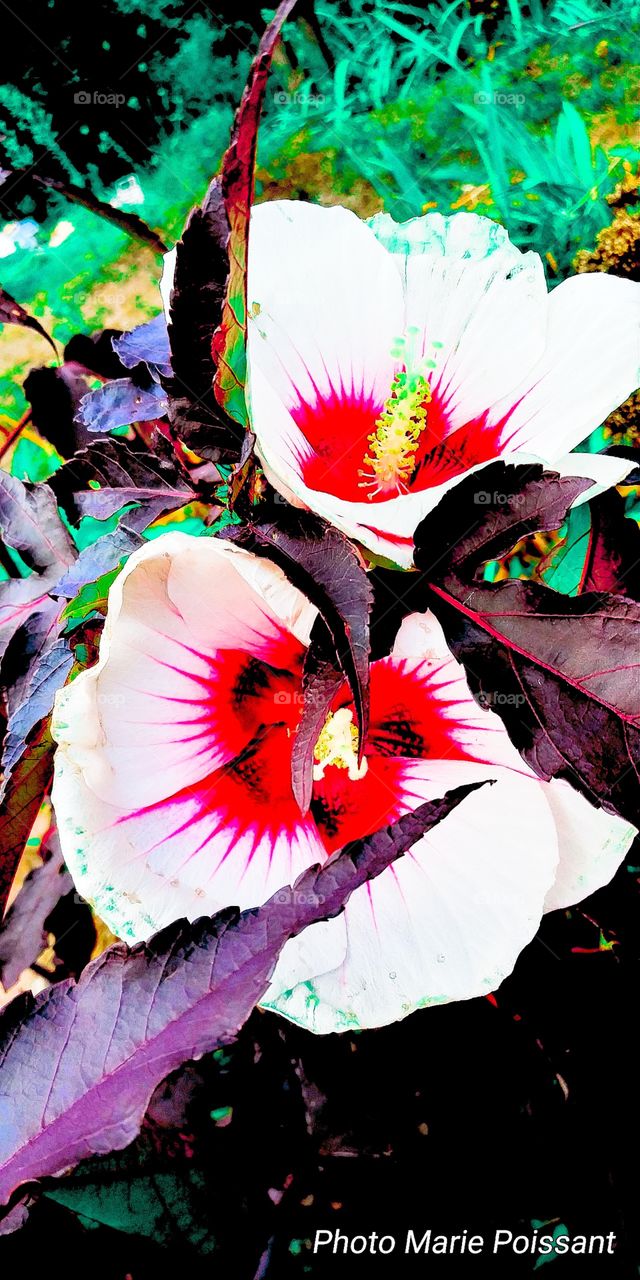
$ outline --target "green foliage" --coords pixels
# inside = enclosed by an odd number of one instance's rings
[[[133,1158],[128,1152],[100,1161],[87,1161],[72,1179],[64,1180],[50,1192],[50,1198],[72,1210],[88,1226],[106,1225],[122,1232],[150,1237],[158,1243],[171,1244],[177,1239],[189,1245],[200,1254],[207,1255],[215,1249],[208,1213],[211,1192],[202,1173],[183,1160],[177,1168],[169,1162],[166,1168],[161,1168],[150,1146],[142,1160]]]
[[[112,570],[102,575],[96,581],[84,585],[73,600],[66,605],[62,613],[62,618],[65,624],[65,633],[68,634],[77,627],[93,618],[106,615],[109,588],[125,563],[124,559]]]
[[[336,58],[335,70],[329,71],[299,27],[290,32],[299,66],[283,87],[289,94],[276,95],[262,135],[262,164],[287,178],[287,157],[295,158],[302,128],[308,151],[333,149],[337,158],[333,172],[337,194],[348,193],[352,169],[368,182],[388,210],[398,219],[417,215],[427,206],[445,213],[456,207],[474,208],[504,222],[519,245],[553,255],[558,275],[566,274],[577,248],[591,241],[610,217],[605,199],[622,175],[622,160],[639,161],[640,149],[626,140],[633,117],[633,87],[628,74],[633,65],[639,5],[629,0],[614,11],[602,4],[510,4],[497,29],[489,37],[481,17],[472,18],[465,0],[422,8],[379,1],[372,7],[354,2],[346,19],[332,2],[317,8],[323,32]],[[605,116],[608,121],[608,156],[596,143]]]
[[[503,221],[517,244],[541,253],[553,283],[567,274],[578,248],[589,246],[612,215],[606,199],[622,176],[623,161],[640,161],[635,124],[639,0],[625,0],[613,7],[600,0],[504,0],[493,17],[471,12],[470,0],[435,0],[427,6],[383,0],[316,0],[319,39],[305,17],[290,22],[270,80],[259,149],[258,190],[266,197],[299,197],[328,202],[344,200],[364,216],[382,206],[401,220],[434,208],[445,214],[462,207]],[[189,208],[201,198],[226,146],[230,125],[257,35],[249,20],[217,21],[214,16],[187,11],[176,28],[174,5],[117,0],[114,22],[130,23],[139,15],[136,35],[142,49],[155,21],[172,36],[149,51],[143,66],[152,93],[160,103],[158,137],[142,167],[103,128],[97,137],[86,172],[79,177],[38,98],[11,87],[7,110],[22,123],[17,133],[7,124],[5,145],[16,163],[26,163],[45,146],[72,178],[88,179],[102,198],[114,198],[113,172],[135,173],[145,200],[136,210],[170,242],[177,239]],[[76,331],[119,321],[127,327],[150,316],[156,306],[152,267],[123,232],[55,196],[38,237],[38,251],[20,250],[3,260],[3,282],[13,295],[41,316],[47,299],[55,300],[54,337],[62,344]],[[25,406],[9,385],[23,376],[23,366],[8,370],[0,398],[17,415]],[[58,246],[48,243],[52,229],[63,218],[73,223],[74,232]],[[121,321],[120,299],[129,279],[131,299],[126,321]]]
[[[565,523],[559,532],[561,539],[548,558],[545,569],[540,574],[546,585],[563,594],[575,596],[579,593],[587,555],[589,550],[589,541],[591,530],[591,515],[588,503],[583,503],[569,512]]]
[[[23,435],[18,442],[13,453],[11,461],[11,474],[21,480],[34,483],[46,480],[62,465],[62,460],[53,447],[38,443]]]

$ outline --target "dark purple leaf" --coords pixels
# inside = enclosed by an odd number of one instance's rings
[[[90,334],[79,333],[74,335],[67,344],[64,350],[64,358],[67,366],[77,366],[83,371],[104,379],[115,379],[126,375],[126,370],[132,366],[121,360],[117,351],[117,343],[122,336],[122,329],[107,328]]]
[[[415,541],[420,550],[421,564],[437,577],[445,570],[455,569],[464,564],[466,574],[473,574],[482,563],[505,554],[522,538],[537,531],[556,529],[563,523],[567,510],[576,499],[593,485],[593,480],[573,476],[562,478],[550,472],[544,472],[541,466],[510,466],[498,461],[474,473],[452,489],[416,530]]]
[[[87,395],[89,388],[85,377],[74,368],[63,365],[55,368],[38,367],[31,370],[25,379],[23,386],[24,393],[31,406],[32,421],[42,436],[52,444],[63,458],[71,457],[75,451],[87,442],[87,431],[75,419],[82,398]]]
[[[228,270],[227,240],[228,230],[215,181],[202,206],[192,211],[177,248],[168,333],[171,351],[172,376],[161,379],[168,396],[168,414],[174,436],[199,455],[211,461],[235,458],[242,443],[243,431],[219,406],[214,395],[213,383],[215,368],[212,351],[213,334],[221,313]]]
[[[0,324],[12,324],[31,329],[36,332],[48,342],[57,358],[57,350],[55,344],[38,320],[31,316],[7,291],[0,287]]]
[[[0,469],[0,531],[5,543],[19,552],[28,565],[33,566],[33,572],[25,578],[0,582],[0,659],[4,654],[13,636],[32,614],[47,607],[47,592],[74,561],[76,550],[67,530],[61,521],[54,496],[47,485],[27,485]]]
[[[416,563],[424,589],[423,607],[431,606],[443,625],[449,645],[465,667],[472,692],[481,704],[489,704],[500,714],[517,748],[540,777],[563,777],[592,800],[640,825],[640,661],[637,644],[640,604],[609,593],[588,592],[571,598],[532,582],[508,581],[493,587],[476,579],[482,561],[504,554],[523,533],[560,526],[568,503],[590,482],[542,475],[540,467],[508,467],[496,463],[457,485],[416,531]],[[494,493],[493,502],[483,504],[484,518],[475,513],[477,492]]]
[[[577,595],[584,591],[611,591],[615,594],[626,595],[636,600],[640,599],[640,531],[635,520],[625,517],[625,502],[615,487],[569,511],[562,539],[554,545],[539,566],[538,575],[552,589],[571,595]]]
[[[188,925],[181,920],[132,950],[121,944],[108,949],[85,970],[78,982],[62,982],[36,998],[16,999],[1,1018],[0,1095],[3,1119],[0,1129],[0,1203],[6,1204],[17,1188],[38,1178],[58,1174],[88,1156],[122,1148],[135,1138],[151,1096],[159,1082],[182,1063],[232,1040],[266,989],[283,944],[309,924],[339,914],[353,890],[381,872],[459,804],[474,787],[465,787],[424,805],[377,834],[354,843],[320,868],[314,866],[302,875],[290,895],[280,891],[265,906],[239,913],[233,908]]]
[[[323,619],[318,617],[312,630],[309,646],[305,655],[302,680],[303,698],[301,714],[292,744],[291,763],[291,773],[293,794],[303,815],[308,811],[312,798],[314,749],[336,693],[345,680],[335,656],[329,631]]]
[[[56,905],[62,897],[73,890],[73,882],[65,868],[57,834],[54,829],[43,848],[44,863],[30,872],[0,926],[0,978],[6,990],[13,985],[25,968],[31,966],[46,944],[46,922]]]
[[[8,714],[7,731],[2,754],[2,768],[3,781],[0,798],[9,777],[25,749],[28,738],[35,726],[51,713],[55,694],[64,684],[73,664],[73,654],[66,639],[59,636],[60,626],[60,605],[49,599],[47,606],[34,612],[16,634],[7,650],[3,664],[3,680],[6,686],[10,676],[13,681],[5,688]],[[16,672],[16,659],[21,663]]]
[[[2,671],[7,717],[6,731],[2,749],[0,796],[0,910],[3,905],[39,807],[50,780],[53,750],[48,730],[48,720],[56,692],[64,684],[73,664],[73,655],[67,640],[59,635],[61,627],[60,604],[46,595],[14,634],[3,657]]]
[[[171,376],[171,353],[166,319],[164,313],[160,313],[150,321],[140,325],[113,340],[113,348],[125,368],[132,369],[141,363],[147,365],[151,371],[169,377]]]
[[[47,580],[48,593],[37,596],[19,607],[7,605],[4,621],[4,643],[1,674],[8,718],[1,762],[2,783],[0,800],[11,793],[12,778],[29,747],[32,736],[39,726],[49,718],[56,692],[64,685],[73,665],[74,657],[68,637],[62,634],[66,624],[62,614],[65,597],[73,596],[80,589],[117,566],[123,558],[140,544],[139,536],[127,529],[118,529],[82,551],[70,568],[53,581]],[[24,583],[42,583],[43,579],[34,573]],[[7,585],[14,592],[22,584],[13,581]],[[42,485],[37,489],[47,492],[47,485]],[[49,489],[49,501],[55,501]]]
[[[37,724],[51,713],[55,693],[64,684],[73,664],[73,654],[67,638],[61,635],[64,625],[62,617],[63,602],[57,597],[71,598],[83,587],[117,566],[123,558],[138,547],[141,541],[137,534],[126,529],[117,529],[83,550],[71,565],[56,581],[48,583],[48,593],[31,600],[28,612],[14,609],[12,617],[13,633],[4,647],[1,673],[8,715],[7,732],[2,754],[1,771],[5,788],[11,773],[25,748],[28,737]],[[10,587],[19,585],[11,581]]]
[[[124,557],[129,555],[142,544],[142,539],[129,528],[120,527],[114,531],[104,535],[80,552],[76,561],[57,583],[53,589],[56,596],[62,596],[68,599],[73,598],[81,588],[114,569]]]
[[[75,420],[92,432],[108,432],[122,426],[144,421],[150,421],[163,416],[167,410],[167,400],[162,388],[152,379],[147,387],[138,386],[131,378],[121,378],[110,382],[85,396],[80,403]]]
[[[155,455],[147,452],[134,453],[122,440],[112,439],[96,442],[78,454],[50,478],[49,484],[70,520],[75,522],[82,514],[105,520],[130,503],[137,503],[144,509],[139,512],[128,512],[125,518],[127,529],[138,532],[159,515],[189,502],[195,496],[176,467],[173,457],[161,452],[163,442],[159,436]]]
[[[7,580],[0,582],[0,659],[3,659],[8,646],[16,632],[29,618],[34,611],[46,607],[48,599],[46,583],[44,587],[40,576],[34,573],[27,578]]]
[[[0,471],[0,532],[5,543],[19,552],[26,562],[41,573],[48,571],[59,573],[70,565],[75,557],[75,548],[67,530],[61,520],[53,494],[47,485],[27,485],[4,471]]]
[[[287,506],[279,506],[277,518],[267,515],[245,527],[230,527],[221,536],[240,543],[256,554],[274,560],[294,585],[299,588],[318,609],[330,632],[338,660],[351,688],[358,718],[361,752],[364,747],[368,726],[369,708],[369,616],[373,594],[363,563],[354,547],[344,535],[311,513]],[[298,795],[305,795],[305,790],[298,788]]]
[[[640,530],[636,521],[624,516],[624,500],[615,488],[599,495],[590,502],[591,530],[582,578],[581,591],[607,591],[628,596],[635,600],[640,600]]]

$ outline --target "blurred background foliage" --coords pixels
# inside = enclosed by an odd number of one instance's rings
[[[303,0],[286,29],[271,76],[258,156],[258,198],[290,197],[345,204],[366,216],[383,207],[400,220],[427,211],[476,210],[503,222],[519,246],[540,252],[551,284],[573,270],[609,269],[638,278],[640,137],[637,125],[639,0],[438,0],[422,6],[375,0]],[[272,11],[224,0],[96,0],[89,11],[72,0],[32,0],[27,16],[3,9],[3,38],[8,82],[0,109],[0,161],[7,170],[24,169],[91,189],[121,209],[139,213],[170,245],[218,164],[258,34]],[[108,326],[128,328],[158,311],[159,256],[92,213],[11,173],[0,187],[0,278],[5,288],[38,317],[61,346],[75,333]],[[26,408],[20,385],[32,364],[49,360],[43,340],[29,331],[6,327],[0,335],[0,410],[6,430]],[[616,425],[620,441],[631,443],[636,433],[627,413]]]

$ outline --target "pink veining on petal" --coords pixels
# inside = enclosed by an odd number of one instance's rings
[[[363,501],[365,494],[359,473],[362,468],[368,445],[368,438],[383,407],[382,403],[363,390],[337,390],[332,387],[329,395],[318,395],[314,403],[302,401],[289,410],[296,424],[311,447],[309,455],[301,461],[301,474],[307,488],[335,494],[346,501]]]

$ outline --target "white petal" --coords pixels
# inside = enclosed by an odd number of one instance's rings
[[[163,267],[159,287],[166,319],[169,324],[170,316],[170,301],[174,278],[177,249],[175,248],[165,253],[163,259]]]
[[[390,255],[380,245],[367,225],[346,209],[314,206],[300,202],[280,201],[257,205],[251,219],[248,298],[250,315],[248,337],[249,390],[253,428],[257,437],[257,448],[270,480],[283,496],[313,510],[373,548],[388,544],[384,537],[368,533],[368,523],[379,515],[385,524],[380,504],[375,513],[364,492],[362,503],[342,501],[332,493],[307,487],[303,477],[304,464],[319,453],[303,434],[290,412],[302,401],[312,405],[333,393],[339,401],[350,395],[382,405],[389,394],[397,363],[391,353],[394,340],[403,332],[404,316],[401,282]],[[402,539],[405,564],[411,562],[411,537],[414,526],[409,515]],[[366,438],[356,465],[364,464]],[[355,443],[347,434],[344,451]]]
[[[540,361],[513,391],[494,405],[489,416],[490,424],[506,419],[502,438],[504,448],[527,451],[549,462],[558,459],[575,447],[636,389],[640,381],[640,283],[597,272],[573,277],[559,285],[550,295],[546,349]]]
[[[267,476],[276,489],[291,503],[314,511],[371,552],[405,569],[413,567],[413,536],[419,522],[435,508],[447,492],[471,473],[482,469],[488,463],[478,464],[457,476],[431,488],[412,492],[381,502],[357,502],[344,500],[331,493],[310,489],[304,482],[289,450],[289,442],[294,447],[296,427],[291,417],[265,382],[263,406],[268,410],[271,423],[276,424],[282,451],[278,457],[263,445],[257,449]],[[261,374],[255,378],[262,384]],[[527,456],[527,461],[538,461]]]
[[[563,780],[542,784],[557,826],[560,858],[555,880],[546,897],[545,911],[568,907],[582,900],[610,881],[622,862],[637,833],[636,829],[623,819],[593,805]]]
[[[321,974],[337,967],[343,962],[346,954],[346,926],[343,914],[330,920],[319,922],[306,928],[303,932],[286,943],[280,954],[269,986],[261,1003],[267,1007],[284,992]]]
[[[276,753],[287,751],[281,703],[294,701],[286,683],[301,658],[316,611],[274,565],[224,541],[171,533],[149,543],[133,555],[111,589],[98,663],[57,694],[52,730],[57,742],[53,796],[65,859],[81,890],[98,903],[100,913],[115,931],[128,937],[143,936],[180,915],[194,916],[229,904],[256,905],[326,855],[312,821],[301,822]],[[265,711],[272,728],[265,762],[246,761],[244,772],[220,768],[248,746]],[[252,660],[261,659],[260,680],[237,695],[225,675],[253,671]],[[268,803],[264,804],[260,781],[270,770]]]
[[[236,822],[220,827],[214,806],[215,784],[211,787],[212,804],[210,809],[188,796],[177,797],[139,813],[128,813],[100,799],[87,785],[82,772],[70,755],[58,750],[52,796],[65,861],[81,894],[94,903],[97,913],[117,935],[130,941],[144,939],[180,916],[192,920],[231,905],[254,907],[273,895],[283,883],[293,883],[308,866],[322,862],[327,855],[311,820],[292,833],[273,831],[273,838],[253,847],[250,829],[241,827],[247,820],[247,805],[242,815],[242,796],[238,795]],[[299,960],[294,946],[289,952],[287,963],[304,971],[310,955],[318,963],[318,953],[305,943]],[[340,945],[340,929],[327,932],[324,940],[332,956]]]
[[[394,256],[403,282],[406,306],[406,327],[415,326],[419,332],[419,355],[434,362],[431,387],[445,408],[450,431],[474,420],[519,382],[544,351],[547,310],[547,291],[542,263],[536,253],[522,253],[510,242],[507,232],[497,223],[474,214],[460,213],[446,217],[432,213],[400,225],[384,214],[374,216],[369,225]]]
[[[594,485],[585,491],[572,505],[577,506],[614,486],[624,482],[625,478],[635,465],[634,460],[601,453],[571,452],[553,462],[552,469],[562,476],[581,476],[593,479]],[[519,460],[515,457],[508,460],[515,463]]]
[[[525,256],[510,240],[508,233],[502,225],[488,218],[474,213],[461,212],[451,215],[429,213],[398,223],[387,213],[378,213],[369,219],[369,225],[380,242],[389,252],[402,257],[421,255],[440,258],[448,255],[452,259],[464,259],[477,261],[496,258],[515,264]]]
[[[430,695],[447,706],[447,716],[451,721],[455,742],[471,756],[492,766],[506,767],[527,777],[536,777],[513,744],[499,715],[488,706],[481,707],[471,695],[464,667],[454,657],[447,645],[442,627],[432,612],[410,614],[404,619],[397,634],[392,653],[393,658],[421,662],[420,678],[429,684]],[[431,774],[436,766],[447,767],[445,762],[430,761]],[[446,788],[446,772],[442,782]]]
[[[215,680],[216,653],[227,650],[243,651],[286,669],[292,632],[304,643],[317,612],[274,565],[223,541],[171,533],[154,540],[132,555],[110,590],[108,614],[100,645],[100,661],[58,694],[52,730],[62,749],[72,756],[97,796],[124,809],[151,804],[205,777],[246,745],[226,736],[233,723],[226,707],[231,691]]]
[[[521,950],[535,934],[557,863],[556,828],[540,784],[503,773],[495,785],[476,791],[407,854],[375,880],[355,893],[346,908],[347,954],[341,966],[278,997],[269,1005],[285,1016],[319,1033],[385,1025],[421,1007],[491,993],[511,971]],[[458,768],[449,765],[449,786],[457,785]]]
[[[296,201],[274,201],[257,205],[252,212],[248,277],[249,332],[248,341],[253,428],[263,448],[275,442],[267,415],[263,415],[261,389],[253,387],[253,371],[259,369],[287,409],[303,398],[312,404],[317,393],[364,388],[384,401],[388,395],[395,367],[390,348],[402,329],[402,289],[392,262],[367,225],[351,212],[341,207],[327,208]]]

